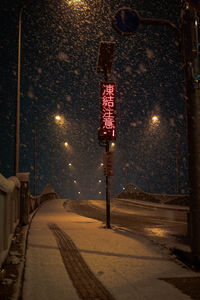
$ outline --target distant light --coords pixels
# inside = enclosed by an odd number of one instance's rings
[[[156,115],[152,117],[152,121],[153,123],[157,123],[159,119],[158,116],[157,117]]]
[[[102,166],[105,164],[101,163],[101,167]]]
[[[84,1],[82,0],[70,0],[66,1],[68,5],[72,5],[77,6],[75,5],[80,6],[80,5],[83,6],[84,5]]]
[[[66,142],[64,143],[65,147],[68,147],[68,142]]]
[[[123,190],[125,190],[125,187],[123,187]]]
[[[111,144],[111,147],[114,147],[115,145],[115,143],[113,141]]]
[[[56,114],[55,119],[59,121],[60,119],[61,121],[61,116],[59,115],[57,115]]]
[[[77,193],[80,194],[80,191]]]
[[[100,183],[103,181],[99,180],[99,184]]]
[[[76,179],[75,181],[74,179],[74,183],[77,183]]]
[[[72,166],[72,164],[70,163],[67,165]]]
[[[82,0],[70,0],[66,2],[68,2],[68,4],[73,4],[82,2]]]
[[[98,193],[101,194],[101,192]]]

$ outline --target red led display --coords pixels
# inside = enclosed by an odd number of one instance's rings
[[[116,84],[114,83],[106,82],[102,82],[101,85],[101,125],[100,136],[102,139],[109,140],[115,140],[116,138],[116,113],[115,98]]]

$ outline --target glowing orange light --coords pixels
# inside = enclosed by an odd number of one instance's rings
[[[153,115],[152,120],[153,123],[157,123],[159,119],[158,116],[154,116]]]
[[[56,114],[55,119],[59,121],[60,119],[61,121],[61,116],[57,115]]]

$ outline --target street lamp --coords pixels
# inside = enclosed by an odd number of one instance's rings
[[[80,4],[84,1],[80,0],[69,0],[68,2],[69,6],[71,4]]]
[[[19,13],[18,26],[18,55],[17,74],[17,92],[16,111],[16,117],[15,136],[15,164],[14,168],[15,168],[14,172],[15,176],[19,171],[19,162],[20,142],[20,82],[21,72],[20,74],[21,68],[21,32],[22,18],[22,14],[25,7],[33,0],[29,0],[23,5],[22,6]]]
[[[150,120],[150,128],[153,129],[154,129],[159,126],[160,122],[160,118],[159,115],[153,115]]]
[[[200,112],[199,107],[200,92],[199,85],[200,72],[199,63],[199,43],[198,38],[199,34],[198,29],[198,17],[197,13],[200,9],[200,4],[199,0],[181,0],[181,12],[179,20],[179,27],[177,27],[168,20],[163,19],[141,18],[137,12],[130,8],[121,8],[116,13],[112,23],[115,30],[123,35],[133,35],[138,29],[140,24],[162,26],[166,26],[174,31],[178,37],[180,42],[180,48],[182,55],[185,84],[185,91],[187,102],[186,108],[187,120],[188,155],[189,161],[189,190],[190,206],[188,226],[190,230],[189,234],[192,253],[192,258],[195,264],[200,265],[200,228],[199,224],[200,214],[200,155],[199,147],[200,141],[200,120],[199,116]]]
[[[62,126],[67,123],[66,122],[66,121],[63,115],[55,115],[55,120],[56,124],[60,125],[58,126]]]
[[[69,146],[68,142],[65,142],[64,145],[66,148]]]
[[[60,121],[61,120],[61,116],[60,115],[56,115],[55,118],[56,121]]]
[[[153,117],[152,115],[152,122],[153,124],[157,123],[159,119],[158,116],[154,115]]]

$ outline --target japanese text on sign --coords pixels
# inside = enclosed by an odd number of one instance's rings
[[[116,117],[115,96],[115,83],[114,83],[105,82],[101,83],[101,136],[103,139],[110,140],[115,140],[116,138]]]

